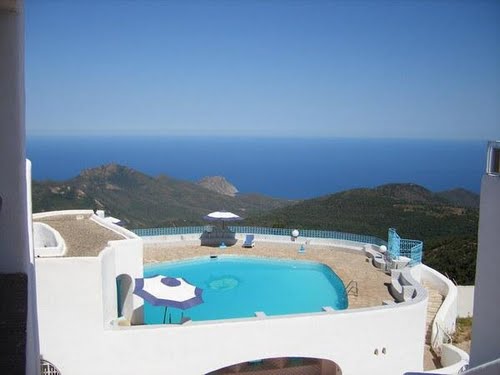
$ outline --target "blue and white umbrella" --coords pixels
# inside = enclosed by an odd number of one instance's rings
[[[199,304],[203,303],[202,294],[203,290],[191,284],[182,278],[167,277],[162,275],[158,275],[150,278],[141,278],[135,279],[135,284],[134,293],[142,298],[154,306],[165,306],[164,323],[165,323],[167,308],[172,307],[184,310],[195,306]]]

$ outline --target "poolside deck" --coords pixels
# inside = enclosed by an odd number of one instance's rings
[[[374,268],[368,258],[361,253],[339,247],[312,245],[306,245],[306,253],[298,253],[299,245],[294,243],[288,244],[284,243],[258,242],[254,248],[242,248],[242,242],[238,241],[235,245],[224,249],[202,246],[198,242],[184,243],[172,243],[152,244],[144,243],[144,260],[145,264],[207,256],[224,254],[279,258],[297,260],[307,260],[316,261],[327,265],[333,269],[346,285],[351,280],[357,280],[359,291],[358,296],[349,295],[349,309],[374,307],[383,305],[383,301],[395,301],[387,288],[391,281],[390,276]],[[424,352],[424,370],[428,371],[441,367],[429,345],[425,345]]]
[[[357,308],[381,306],[385,300],[393,300],[387,286],[390,282],[390,277],[374,267],[363,254],[339,247],[312,245],[307,245],[304,253],[298,253],[300,245],[295,243],[288,244],[284,243],[258,242],[254,248],[242,248],[242,242],[238,241],[235,245],[224,249],[202,246],[198,242],[182,243],[144,244],[144,264],[177,260],[205,256],[226,254],[288,259],[295,260],[308,260],[323,263],[333,269],[346,285],[352,280],[358,281],[359,296],[349,294],[349,308]]]

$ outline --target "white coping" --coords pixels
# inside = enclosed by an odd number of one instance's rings
[[[47,224],[38,222],[34,222],[33,225],[34,249],[35,255],[37,257],[43,257],[64,256],[67,251],[67,247],[65,242],[63,238],[58,231],[53,228]]]
[[[114,223],[108,220],[92,213],[92,215],[90,219],[99,225],[118,234],[123,236],[128,239],[136,239],[140,238],[139,236],[125,228]]]
[[[33,213],[33,219],[37,219],[54,216],[67,215],[88,215],[93,214],[93,210],[86,210],[80,209],[78,210],[69,210],[51,211],[45,212]]]

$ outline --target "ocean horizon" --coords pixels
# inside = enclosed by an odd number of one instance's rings
[[[485,164],[487,141],[335,138],[323,139],[264,138],[166,137],[93,137],[33,136],[27,138],[27,156],[32,162],[32,172],[34,180],[64,180],[77,176],[82,170],[110,163],[119,163],[151,176],[166,175],[174,178],[196,182],[206,176],[223,176],[238,188],[241,193],[259,193],[275,197],[291,199],[307,199],[354,188],[369,188],[388,183],[416,183],[434,191],[462,188],[478,193]]]

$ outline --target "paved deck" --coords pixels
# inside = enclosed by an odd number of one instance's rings
[[[36,222],[42,222],[52,227],[60,233],[66,243],[67,249],[66,257],[74,257],[97,256],[106,246],[109,240],[121,240],[126,238],[90,220],[90,215],[59,215],[33,220]]]
[[[257,242],[254,248],[242,248],[242,242],[238,241],[235,245],[224,249],[202,246],[198,242],[184,243],[144,244],[144,263],[151,263],[214,255],[230,254],[298,260],[308,260],[323,263],[333,269],[346,285],[352,280],[357,280],[359,292],[357,296],[349,295],[349,308],[356,308],[381,306],[384,300],[394,300],[390,294],[387,286],[390,282],[390,277],[374,267],[365,255],[339,247],[312,245],[306,245],[306,253],[297,253],[300,245],[292,243],[288,244],[284,243]]]
[[[327,264],[341,278],[345,285],[351,280],[357,280],[359,289],[358,296],[349,295],[349,309],[381,306],[385,300],[395,301],[388,291],[388,286],[391,281],[390,276],[376,269],[365,255],[339,247],[311,245],[306,245],[306,253],[298,253],[299,245],[282,243],[258,242],[254,248],[242,248],[242,242],[238,241],[234,246],[223,249],[201,246],[198,242],[184,243],[144,244],[144,264],[206,256],[226,254],[277,258],[297,260],[309,260]],[[424,352],[424,370],[431,370],[441,367],[439,360],[431,350],[429,345],[425,345]]]

